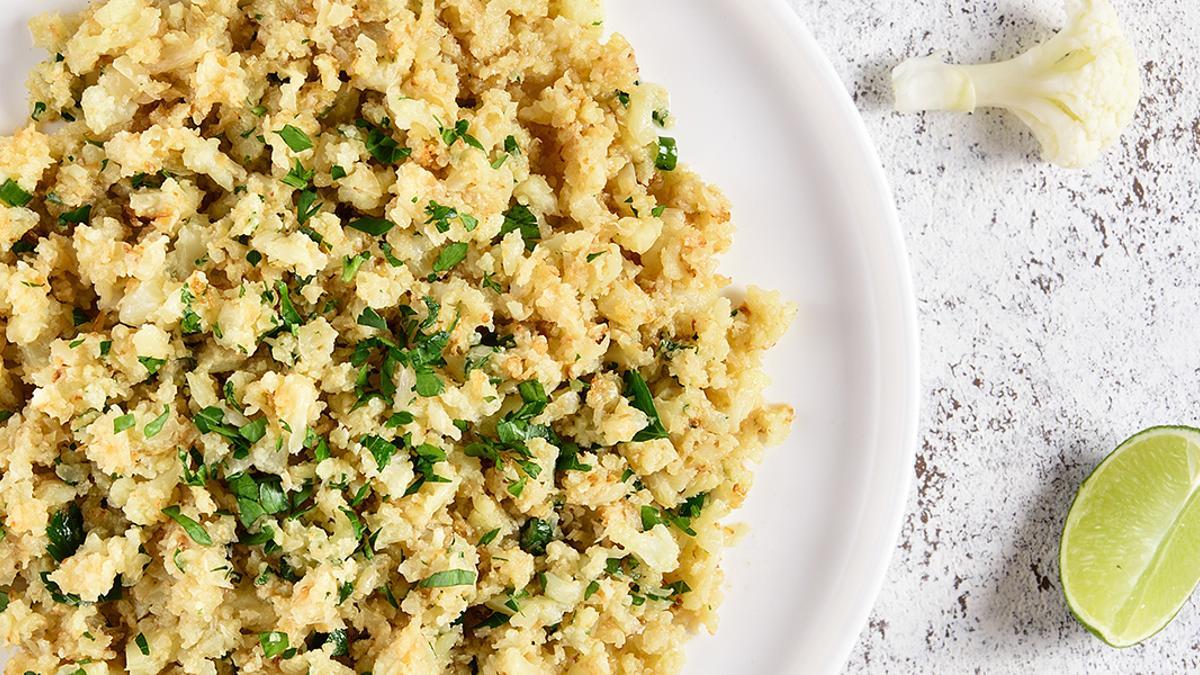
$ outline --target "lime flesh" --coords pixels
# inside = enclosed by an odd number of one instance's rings
[[[1101,463],[1079,488],[1065,523],[1059,553],[1060,577],[1065,598],[1076,619],[1111,646],[1123,647],[1134,645],[1159,632],[1180,611],[1200,579],[1200,430],[1184,427],[1153,427],[1126,440]]]

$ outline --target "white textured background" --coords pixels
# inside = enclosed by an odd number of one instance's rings
[[[1104,646],[1072,621],[1061,599],[1056,560],[1059,530],[1077,485],[1111,448],[1142,427],[1162,423],[1200,424],[1200,160],[1200,4],[1192,0],[1114,0],[1136,45],[1146,91],[1133,127],[1101,163],[1086,171],[1068,172],[1040,163],[1034,139],[1007,114],[901,116],[890,112],[889,68],[903,58],[945,48],[961,62],[1005,59],[1051,34],[1066,18],[1058,0],[790,0],[829,55],[863,113],[895,191],[913,265],[921,325],[924,403],[913,494],[883,592],[847,668],[849,672],[895,673],[1192,672],[1200,668],[1200,603],[1189,603],[1172,625],[1145,645],[1118,652]]]

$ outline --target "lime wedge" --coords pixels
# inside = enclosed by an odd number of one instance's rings
[[[1200,471],[1200,429],[1182,427],[1156,427],[1142,431],[1118,446],[1080,486],[1064,526],[1059,554],[1060,576],[1066,601],[1074,615],[1085,627],[1112,646],[1127,647],[1149,638],[1170,622],[1200,581]]]

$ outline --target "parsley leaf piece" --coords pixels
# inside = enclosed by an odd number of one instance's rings
[[[312,189],[304,189],[300,194],[297,200],[297,219],[299,224],[303,225],[321,210],[323,203],[316,201],[317,197],[317,192]]]
[[[146,438],[152,438],[158,435],[162,430],[170,415],[170,406],[164,405],[163,411],[160,415],[150,422],[144,428],[144,434]]]
[[[26,205],[33,199],[33,195],[25,191],[13,179],[8,179],[0,187],[0,200],[11,207],[22,207]]]
[[[652,395],[646,382],[636,370],[630,370],[625,373],[626,396],[630,398],[633,406],[645,414],[649,419],[648,425],[634,436],[633,441],[638,442],[664,438],[668,438],[669,434],[663,425],[655,408]]]
[[[530,518],[522,527],[519,539],[520,548],[531,555],[538,556],[545,554],[547,545],[553,538],[553,527],[549,522],[538,518]]]
[[[500,528],[496,528],[484,534],[479,540],[477,546],[485,546],[491,543],[498,535],[500,531]]]
[[[303,320],[290,299],[289,290],[286,284],[281,280],[276,283],[276,289],[280,299],[280,314],[286,326],[290,329],[303,323]]]
[[[628,108],[630,101],[630,94],[622,90],[616,90],[615,95],[617,99],[623,107]]]
[[[474,570],[455,569],[451,569],[434,573],[419,582],[417,588],[441,588],[465,585],[472,585],[476,584],[477,574]]]
[[[673,171],[677,168],[678,156],[677,144],[674,138],[664,136],[659,138],[658,145],[658,152],[655,161],[656,168],[663,171]]]
[[[281,181],[285,184],[299,190],[303,190],[307,188],[315,175],[315,171],[306,169],[300,160],[296,159],[292,168]]]
[[[651,210],[651,214],[655,217],[661,217],[665,211],[667,207],[661,204],[656,206]]]
[[[76,225],[87,222],[90,218],[92,207],[91,205],[84,205],[74,210],[66,212],[60,215],[57,220],[59,226],[65,227],[72,224]]]
[[[588,585],[585,590],[584,599],[585,601],[597,592],[599,591],[599,584],[594,580],[588,583]]]
[[[367,307],[361,313],[357,320],[357,324],[360,325],[386,331],[388,330],[388,325],[385,319],[380,316],[374,309]]]
[[[520,155],[520,148],[514,135],[507,135],[503,145],[505,152],[511,155]]]
[[[334,165],[331,169],[330,176],[332,180],[340,180],[348,175],[346,169],[339,165]]]
[[[448,245],[443,248],[433,266],[434,272],[440,273],[450,270],[461,262],[466,258],[469,246],[466,242],[456,242]]]
[[[167,360],[150,357],[139,356],[138,360],[146,369],[150,375],[155,375],[166,362]]]
[[[423,397],[431,397],[439,395],[444,390],[444,383],[435,373],[430,370],[418,370],[416,373],[415,384],[414,388],[419,395]]]
[[[259,633],[259,641],[266,658],[272,658],[283,655],[289,650],[289,640],[287,634],[282,632],[273,631]]]
[[[412,423],[414,419],[413,415],[405,410],[392,415],[386,422],[385,425],[388,428],[397,428]]]
[[[500,233],[501,238],[513,231],[519,231],[528,251],[532,251],[541,238],[541,234],[538,224],[537,218],[529,208],[518,203],[514,205],[504,212],[504,221]]]
[[[57,562],[61,562],[75,553],[83,543],[86,535],[81,511],[78,505],[72,503],[70,506],[53,514],[46,529],[46,534],[49,541],[47,545],[47,551]]]
[[[134,427],[136,423],[134,415],[132,413],[128,413],[115,418],[113,422],[114,434],[123,432]]]
[[[146,638],[141,632],[135,638],[135,643],[143,656],[150,656],[150,648]]]
[[[386,467],[397,450],[396,446],[392,443],[378,436],[372,435],[368,435],[360,439],[360,444],[369,451],[375,460],[378,470],[382,471]]]
[[[353,229],[375,236],[382,236],[395,227],[394,223],[386,219],[370,217],[363,217],[350,222],[348,226]]]
[[[240,436],[252,444],[257,442],[265,436],[266,430],[267,420],[261,417],[251,421],[240,427],[238,431]]]
[[[586,262],[592,262],[605,254],[609,251],[599,251],[601,252],[596,252],[586,255]]]
[[[211,538],[201,524],[183,513],[178,506],[173,505],[166,508],[162,509],[162,513],[166,515],[179,524],[196,543],[205,546],[209,546],[213,543]]]
[[[356,126],[366,131],[367,137],[364,143],[369,153],[374,159],[383,164],[394,164],[410,156],[412,152],[410,148],[402,146],[394,139],[378,127],[365,120],[361,119],[356,122]]]
[[[341,278],[344,284],[352,281],[364,262],[370,258],[370,253],[365,251],[353,256],[344,256]]]
[[[309,136],[302,130],[292,125],[286,125],[275,133],[280,136],[292,151],[298,153],[314,148],[313,143]]]

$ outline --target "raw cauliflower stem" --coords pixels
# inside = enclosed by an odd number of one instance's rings
[[[946,110],[972,112],[978,107],[996,107],[1010,110],[1032,129],[1047,161],[1065,168],[1080,168],[1094,161],[1108,147],[1113,144],[1131,121],[1142,89],[1134,54],[1109,0],[1068,0],[1069,26],[1045,42],[1008,61],[979,65],[955,65],[942,62],[942,53],[907,60],[892,72],[897,111]]]

